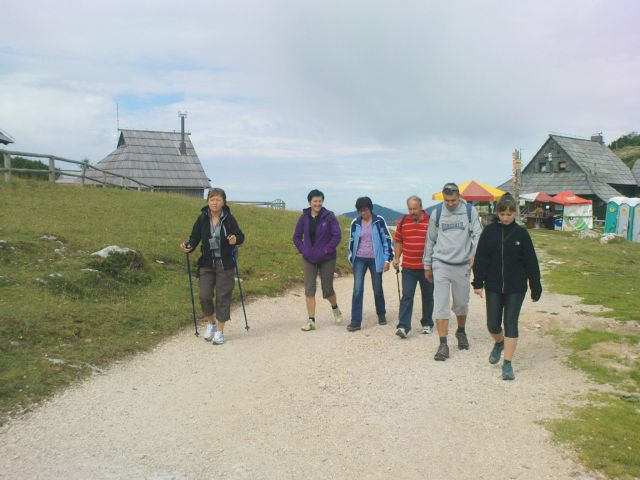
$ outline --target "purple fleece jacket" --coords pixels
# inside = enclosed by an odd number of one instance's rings
[[[310,235],[311,208],[305,208],[297,223],[292,239],[298,251],[302,254],[304,259],[311,263],[317,263],[331,259],[336,258],[336,249],[341,240],[341,230],[340,225],[334,213],[322,207],[319,214],[320,219],[317,225],[315,237],[315,244],[311,246]]]

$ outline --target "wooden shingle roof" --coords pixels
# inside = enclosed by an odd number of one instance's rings
[[[208,179],[192,144],[189,133],[185,133],[186,155],[180,155],[181,134],[177,132],[164,132],[140,130],[121,130],[117,148],[97,164],[99,167],[114,173],[131,177],[158,188],[191,189],[204,189],[210,187]]]
[[[637,160],[636,160],[632,170],[632,172],[634,175],[636,179],[638,185],[640,186],[640,159],[639,159]]]

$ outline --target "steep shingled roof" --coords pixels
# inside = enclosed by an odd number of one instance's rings
[[[574,138],[556,135],[549,135],[557,143],[582,170],[587,174],[598,177],[599,180],[609,184],[632,185],[637,184],[628,166],[605,145],[590,140]]]
[[[181,138],[180,132],[165,132],[138,130],[126,130],[122,129],[120,134],[117,149],[111,153],[96,165],[101,168],[117,174],[128,176],[158,188],[189,189],[202,189],[209,188],[210,184],[190,139],[190,134],[185,133],[186,155],[181,155],[179,150]],[[132,187],[136,186],[130,181]]]

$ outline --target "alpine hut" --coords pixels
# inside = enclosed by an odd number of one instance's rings
[[[586,139],[550,134],[546,141],[523,170],[521,177],[522,181],[521,192],[537,192],[542,191],[550,195],[555,195],[564,191],[570,191],[577,195],[593,201],[593,212],[595,217],[604,220],[607,202],[610,198],[622,195],[627,196],[634,196],[638,189],[638,183],[629,167],[604,144],[602,134],[596,134]],[[512,181],[510,180],[496,188],[512,192]]]
[[[158,191],[176,193],[203,198],[204,190],[210,188],[210,184],[190,139],[190,133],[184,131],[184,115],[181,113],[181,132],[166,132],[141,130],[119,129],[120,133],[117,148],[96,165],[103,170],[132,178],[151,186]],[[134,182],[114,177],[118,185],[137,187]]]

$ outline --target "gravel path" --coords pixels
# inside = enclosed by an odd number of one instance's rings
[[[521,342],[514,364],[517,381],[505,382],[500,379],[500,367],[487,362],[491,342],[484,326],[484,303],[474,296],[468,326],[471,350],[462,352],[452,347],[452,359],[443,363],[433,361],[438,336],[420,334],[416,328],[405,341],[394,335],[398,306],[395,273],[384,274],[389,326],[377,326],[370,287],[365,292],[365,329],[351,334],[332,323],[328,303],[318,303],[318,330],[307,333],[299,331],[305,317],[301,288],[277,299],[261,299],[247,306],[252,329],[244,333],[241,308],[233,310],[224,346],[213,346],[187,330],[166,341],[152,351],[116,365],[61,394],[33,412],[8,423],[0,431],[0,479],[80,479],[97,478],[200,479],[211,478],[238,479],[546,479],[591,478],[560,449],[550,443],[548,432],[537,422],[558,416],[562,405],[590,388],[582,376],[562,365],[563,354],[551,338],[540,333],[548,321],[571,317],[576,304],[567,297],[545,293],[539,304],[525,303],[521,320]],[[337,279],[336,292],[348,323],[352,277]]]

